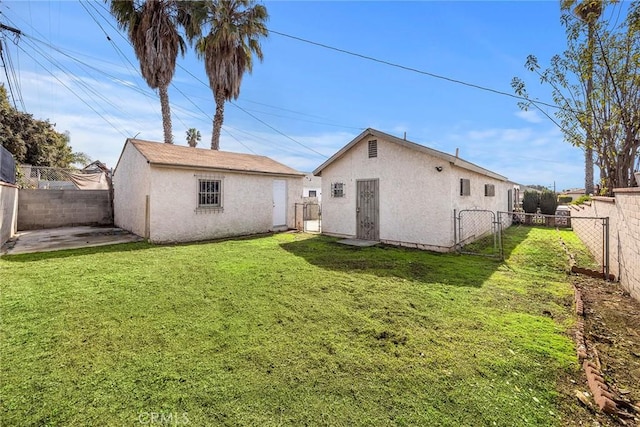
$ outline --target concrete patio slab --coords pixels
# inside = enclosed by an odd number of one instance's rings
[[[80,227],[68,227],[51,229],[33,230],[19,232],[2,247],[0,254],[7,255],[52,251],[126,243],[142,241],[144,239],[129,232],[116,227],[100,227],[82,226]]]
[[[361,247],[368,247],[373,246],[379,244],[379,242],[377,241],[366,240],[356,239],[343,239],[338,241],[338,243],[354,246]]]

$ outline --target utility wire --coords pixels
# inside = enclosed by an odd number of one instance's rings
[[[77,98],[110,125],[118,132],[126,138],[129,137],[119,129],[110,121],[103,115],[92,106],[88,103],[71,88],[67,85],[61,80],[53,73],[45,68],[44,65],[28,52],[24,49],[18,45],[18,48],[21,50],[28,56],[37,64],[44,69],[56,80],[63,86],[73,94]]]
[[[369,56],[344,49],[331,46],[299,37],[283,33],[275,30],[269,29],[269,33],[271,33],[302,42],[338,52],[374,62],[409,71],[454,83],[493,93],[525,101],[531,102],[531,100],[523,97],[506,92],[467,82],[455,79],[418,69]],[[534,101],[538,104],[558,109],[561,109],[556,105],[540,101]]]
[[[17,109],[16,96],[13,89],[13,85],[8,70],[8,66],[5,60],[5,56],[4,52],[7,51],[8,53],[8,49],[2,47],[7,45],[4,39],[0,40],[0,41],[0,58],[2,62],[2,65],[4,69],[8,88],[15,108]]]
[[[230,104],[241,110],[243,112],[274,131],[297,144],[323,157],[324,158],[328,158],[328,156],[300,142],[284,133],[246,110],[238,105],[232,101],[230,101]]]
[[[329,157],[304,144],[298,141],[279,130],[266,122],[257,117],[235,103],[231,101],[229,103],[264,125],[279,134],[299,145],[325,158]],[[184,67],[178,65],[179,67],[195,79],[208,88],[210,86],[208,85]]]

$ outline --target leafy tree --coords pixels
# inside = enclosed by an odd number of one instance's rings
[[[549,190],[545,190],[540,194],[539,199],[539,204],[540,210],[542,214],[550,215],[554,215],[556,211],[558,205],[557,198],[555,193]]]
[[[205,68],[214,97],[216,105],[216,111],[214,116],[211,149],[219,150],[220,131],[224,118],[224,106],[226,101],[238,98],[243,74],[252,71],[254,54],[261,61],[263,56],[259,39],[268,35],[268,31],[265,23],[268,17],[266,7],[256,3],[252,0],[213,0],[204,2],[196,21],[209,28],[209,32],[205,35],[200,34],[189,39],[196,40],[196,51],[199,57],[204,60]]]
[[[602,192],[609,195],[614,188],[622,188],[634,185],[633,169],[640,152],[640,67],[640,2],[620,3],[607,0],[585,0],[577,5],[574,1],[563,1],[562,6],[562,22],[566,30],[568,45],[565,53],[552,57],[549,68],[542,70],[536,57],[532,55],[527,58],[526,67],[540,76],[541,82],[551,86],[554,101],[559,108],[555,114],[555,119],[530,98],[523,80],[515,77],[511,83],[516,93],[526,98],[526,102],[520,103],[521,108],[537,108],[559,126],[568,142],[585,150],[587,159],[591,158],[589,150],[593,150],[600,172]],[[618,16],[612,12],[606,13],[608,7],[628,8],[626,18],[614,21],[598,19],[603,16]],[[587,161],[586,186],[588,191],[589,177]]]
[[[536,213],[539,203],[539,193],[535,191],[524,191],[522,206],[525,213]]]
[[[87,166],[88,165],[92,162],[92,158],[86,153],[82,152],[76,152],[72,154],[72,158],[71,163],[75,164],[79,164],[83,167]]]
[[[70,137],[68,132],[62,133],[57,132],[49,121],[34,119],[32,115],[18,111],[9,104],[5,87],[0,85],[0,143],[13,154],[17,163],[24,163],[39,166],[48,166],[66,168],[73,162],[78,153],[73,153],[69,143]]]
[[[158,89],[160,99],[165,143],[173,143],[170,108],[168,94],[168,87],[175,73],[176,60],[178,53],[185,54],[185,43],[178,30],[181,26],[186,30],[187,36],[196,32],[195,22],[191,20],[191,10],[194,6],[194,2],[171,0],[111,0],[110,9],[120,28],[126,30],[140,64],[141,74],[151,89]]]
[[[200,140],[201,140],[201,135],[199,131],[195,128],[191,128],[186,131],[186,138],[189,146],[195,148]]]

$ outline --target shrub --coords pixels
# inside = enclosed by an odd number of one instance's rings
[[[558,197],[558,200],[559,204],[567,204],[572,202],[572,197],[570,196],[564,196],[562,195]]]
[[[555,215],[556,209],[558,204],[556,196],[554,192],[548,190],[544,190],[540,195],[539,204],[541,213],[548,215]]]
[[[539,203],[539,196],[538,192],[534,191],[524,191],[522,206],[525,213],[536,213]]]
[[[582,204],[587,201],[591,200],[591,196],[587,195],[582,195],[577,199],[572,202],[573,205],[578,205]]]

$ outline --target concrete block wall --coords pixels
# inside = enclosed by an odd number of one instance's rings
[[[19,230],[26,230],[86,225],[113,225],[113,218],[110,194],[109,190],[56,190],[34,189],[21,189],[19,196],[17,226]]]
[[[594,197],[591,203],[572,207],[571,215],[575,217],[609,217],[610,272],[620,279],[621,286],[629,292],[635,299],[640,301],[640,187],[614,189],[614,197]],[[574,227],[574,230],[586,244],[588,240],[582,237],[579,229]]]
[[[1,246],[14,235],[17,230],[17,219],[18,197],[18,190],[17,186],[8,183],[0,182],[0,246]]]
[[[632,187],[634,188],[621,189],[615,190],[616,205],[618,217],[618,225],[616,229],[616,246],[618,250],[619,275],[621,284],[635,299],[640,301],[640,187]]]

